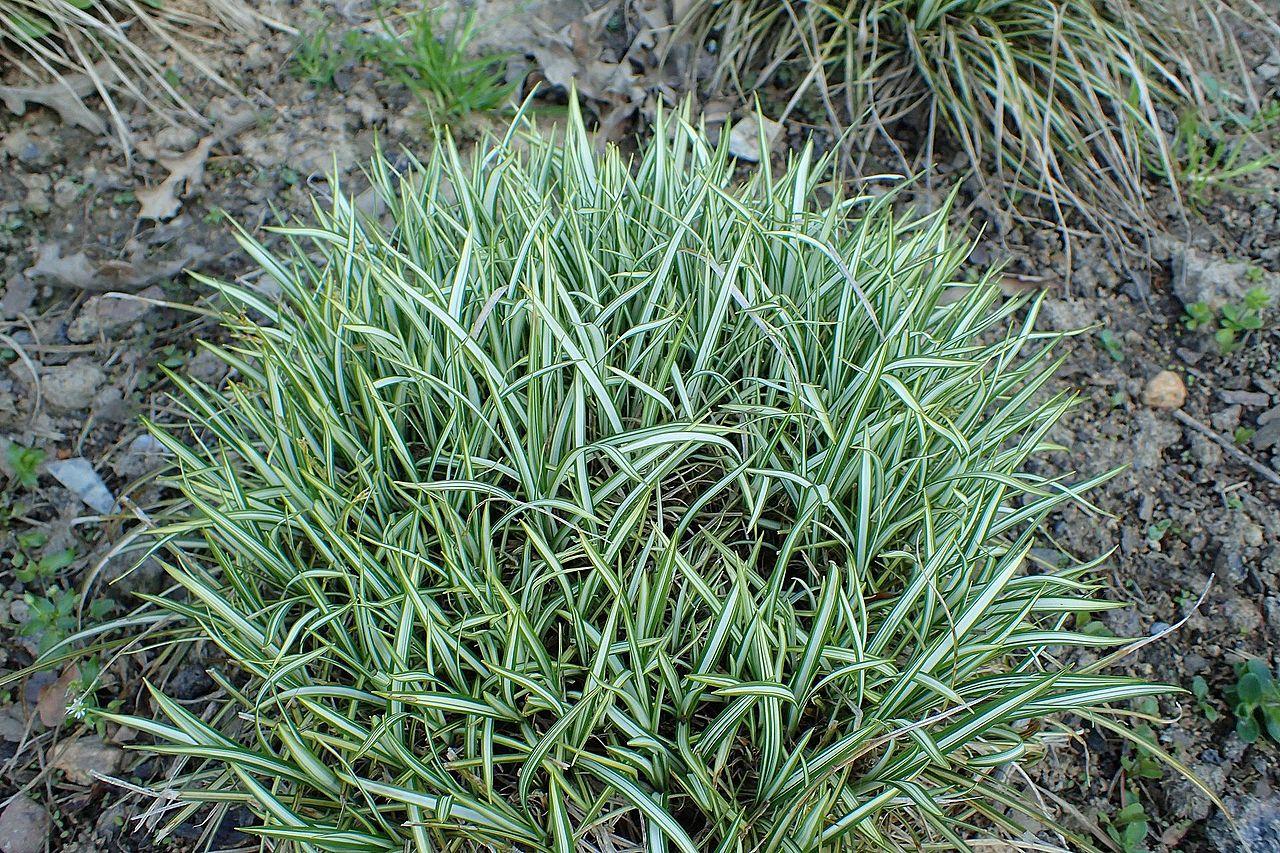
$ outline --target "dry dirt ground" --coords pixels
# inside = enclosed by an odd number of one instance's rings
[[[145,567],[129,573],[134,516],[112,505],[154,507],[165,498],[150,476],[164,462],[139,420],[166,417],[170,384],[160,367],[215,380],[217,368],[196,344],[216,332],[205,316],[177,307],[210,297],[183,269],[229,278],[252,273],[226,222],[233,219],[252,232],[307,212],[311,198],[332,192],[325,175],[335,168],[354,192],[361,190],[359,169],[381,138],[384,151],[422,151],[429,134],[402,90],[365,66],[342,67],[332,87],[317,88],[291,74],[295,36],[278,28],[209,44],[238,93],[226,92],[185,73],[180,82],[210,123],[175,122],[124,101],[134,146],[126,159],[117,140],[65,124],[49,109],[0,115],[0,661],[0,676],[19,670],[85,617],[124,613],[135,593],[154,589],[159,579]],[[1190,688],[1198,675],[1207,691],[1158,705],[1157,738],[1227,801],[1253,850],[1280,851],[1280,766],[1274,741],[1242,742],[1224,696],[1235,681],[1234,664],[1250,657],[1280,664],[1280,487],[1266,477],[1280,461],[1280,169],[1251,175],[1247,192],[1210,193],[1187,222],[1171,214],[1147,261],[1120,258],[1086,235],[1073,241],[1070,263],[1057,230],[970,214],[984,228],[974,265],[1008,261],[1007,287],[1046,289],[1045,323],[1061,329],[1091,328],[1074,339],[1058,382],[1081,393],[1081,404],[1055,435],[1066,449],[1047,464],[1087,472],[1129,465],[1092,497],[1103,515],[1073,510],[1054,520],[1050,531],[1055,548],[1080,555],[1116,549],[1104,568],[1114,595],[1133,604],[1091,628],[1132,636],[1154,635],[1187,621],[1125,662],[1124,668]],[[0,690],[0,777],[3,788],[0,847],[9,853],[192,848],[214,827],[192,818],[164,845],[151,843],[144,801],[96,774],[142,787],[162,784],[168,765],[124,750],[137,733],[64,721],[66,697],[86,673],[57,669]],[[520,4],[479,1],[483,40],[513,51],[508,72],[551,95],[574,75],[607,136],[622,138],[679,84],[679,74],[653,71],[652,58],[663,48],[661,4],[608,2],[593,16],[572,0]],[[1038,771],[1043,787],[1105,824],[1134,795],[1150,820],[1150,833],[1135,850],[1245,850],[1224,819],[1191,785],[1107,734],[1083,728],[1074,747],[1056,752]],[[1186,305],[1198,301],[1235,303],[1252,286],[1269,290],[1273,308],[1225,354],[1207,330],[1186,328]],[[299,1],[268,7],[277,21],[313,33],[322,14],[336,33],[369,20],[364,4]],[[215,689],[196,656],[147,662],[175,695],[199,710]],[[130,708],[140,701],[139,667],[121,666],[104,674],[95,702]],[[1146,393],[1153,376],[1168,369],[1186,392],[1179,409]],[[1256,83],[1275,99],[1280,57],[1259,58]],[[215,848],[244,844],[232,827],[246,816],[233,811],[216,831]],[[775,155],[807,134],[802,111],[788,123]],[[704,104],[706,116],[722,121],[733,106],[721,101]],[[1172,209],[1168,195],[1153,185],[1152,205]],[[939,187],[948,184],[947,156],[940,155]],[[961,203],[982,200],[968,186]]]

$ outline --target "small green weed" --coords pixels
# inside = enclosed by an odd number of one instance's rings
[[[1165,767],[1161,760],[1153,753],[1141,746],[1134,746],[1132,751],[1121,758],[1121,766],[1132,780],[1145,779],[1159,779],[1163,777]],[[1146,697],[1134,703],[1137,712],[1147,718],[1154,720],[1159,718],[1159,709],[1157,701],[1154,697]],[[1156,733],[1149,721],[1143,721],[1133,725],[1133,731],[1141,740],[1156,742]]]
[[[477,112],[495,111],[507,106],[515,88],[504,81],[504,58],[500,56],[471,57],[468,52],[475,35],[475,17],[468,18],[442,37],[438,35],[439,15],[433,10],[423,10],[410,17],[404,30],[398,33],[388,21],[383,21],[384,37],[369,39],[365,44],[368,56],[404,84],[432,122],[447,123]]]
[[[34,488],[38,481],[38,470],[46,455],[43,450],[36,448],[28,448],[15,442],[11,442],[6,449],[6,455],[10,466],[13,470],[13,479],[20,486],[27,489]]]
[[[1135,792],[1122,788],[1122,807],[1112,815],[1102,815],[1106,832],[1124,853],[1136,853],[1145,849],[1144,842],[1148,834],[1150,823],[1144,807]]]
[[[48,541],[48,536],[43,530],[33,529],[19,534],[15,537],[17,546],[10,555],[10,562],[15,571],[16,580],[28,584],[51,577],[74,562],[77,552],[72,546],[45,553],[40,553]]]
[[[1237,682],[1228,692],[1227,698],[1235,713],[1237,735],[1247,743],[1255,743],[1264,731],[1273,741],[1280,743],[1280,688],[1264,660],[1257,658],[1236,664]]]
[[[326,23],[299,37],[293,53],[293,74],[319,87],[332,86],[339,71],[349,65],[364,61],[380,66],[386,75],[405,86],[433,123],[449,123],[475,112],[497,111],[507,106],[515,88],[504,81],[503,56],[471,56],[471,48],[476,31],[473,16],[441,36],[437,10],[422,10],[407,16],[403,31],[386,18],[382,19],[382,35],[369,35],[352,29],[337,37]]]
[[[1122,341],[1110,329],[1102,329],[1097,334],[1097,341],[1111,359],[1118,363],[1122,363],[1125,358],[1124,350]]]
[[[1205,121],[1198,111],[1188,111],[1180,121],[1174,137],[1173,151],[1176,157],[1177,181],[1184,189],[1186,199],[1193,207],[1202,208],[1209,200],[1210,193],[1216,189],[1243,191],[1245,179],[1280,160],[1280,151],[1259,143],[1258,137],[1274,130],[1280,123],[1280,102],[1273,102],[1251,116],[1234,116],[1221,121]],[[1158,165],[1154,170],[1160,174],[1162,170]]]
[[[1206,302],[1195,302],[1185,307],[1185,313],[1182,323],[1188,330],[1193,331],[1202,328],[1212,327],[1215,321],[1216,316],[1212,308]]]
[[[36,643],[38,653],[42,654],[68,637],[79,627],[77,604],[79,597],[75,591],[55,584],[50,586],[42,593],[27,592],[22,597],[28,609],[28,619],[17,629],[20,635],[32,638]],[[114,608],[114,602],[108,598],[98,598],[88,604],[87,616],[95,622],[103,620]]]
[[[41,653],[66,637],[76,628],[75,610],[76,598],[74,594],[57,586],[52,586],[42,595],[27,593],[22,597],[28,608],[28,619],[19,628],[20,635],[34,638]]]
[[[1253,287],[1248,290],[1240,302],[1223,305],[1219,314],[1204,302],[1196,302],[1186,306],[1182,324],[1190,331],[1213,329],[1214,339],[1221,353],[1228,354],[1237,350],[1248,333],[1262,329],[1264,325],[1264,311],[1269,307],[1271,300],[1269,293],[1263,287]]]
[[[1198,675],[1193,678],[1191,685],[1191,691],[1198,709],[1207,721],[1214,722],[1220,718],[1221,714],[1213,704],[1207,680]]]
[[[1088,636],[1099,638],[1106,638],[1116,636],[1105,623],[1093,617],[1091,613],[1083,611],[1075,614],[1077,630]]]
[[[1146,532],[1146,538],[1149,543],[1154,544],[1160,543],[1168,532],[1174,527],[1174,520],[1165,518],[1149,525]]]
[[[322,23],[315,28],[298,36],[292,53],[290,67],[293,76],[320,88],[333,86],[338,72],[358,56],[352,49],[359,34],[351,31],[335,42],[329,23]]]

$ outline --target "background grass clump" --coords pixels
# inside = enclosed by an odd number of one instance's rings
[[[1235,34],[1248,27],[1263,39],[1274,40],[1279,25],[1257,3],[1208,0],[830,0],[826,3],[761,0],[700,0],[692,5],[685,25],[717,45],[721,58],[717,85],[744,89],[777,82],[797,99],[807,93],[836,126],[853,128],[854,148],[882,139],[907,160],[932,153],[939,131],[963,154],[997,199],[1006,198],[1027,215],[1036,215],[1035,201],[1060,222],[1069,212],[1083,213],[1086,223],[1119,237],[1118,226],[1150,223],[1143,177],[1163,175],[1179,193],[1187,170],[1170,132],[1179,124],[1207,128],[1235,116],[1246,126],[1259,106]]]
[[[221,650],[219,711],[201,716],[153,688],[154,717],[95,713],[155,739],[154,751],[189,757],[176,785],[189,808],[247,805],[261,822],[250,830],[286,850],[875,850],[962,847],[962,839],[1023,833],[1020,811],[1047,822],[1046,843],[1089,847],[1035,804],[1018,769],[1070,734],[1071,713],[1108,723],[1111,706],[1162,689],[1071,663],[1070,648],[1118,642],[1067,628],[1076,617],[1117,606],[1094,596],[1090,563],[1037,559],[1041,519],[1100,480],[1044,479],[1027,471],[1071,397],[1047,392],[1059,335],[1035,331],[1036,303],[1002,298],[994,282],[960,283],[965,248],[948,236],[943,214],[895,220],[889,201],[818,195],[825,166],[802,152],[780,176],[763,167],[738,187],[728,157],[682,121],[664,119],[633,164],[612,148],[599,157],[576,116],[562,139],[519,130],[465,158],[445,142],[405,175],[374,167],[390,224],[371,222],[340,195],[288,234],[294,248],[280,255],[245,237],[244,247],[283,291],[278,299],[219,282],[235,344],[213,350],[235,370],[221,389],[175,374],[190,423],[153,429],[173,452],[182,504],[163,519],[156,551],[176,585],[133,619],[141,630],[166,612],[182,627],[146,636],[146,645],[210,641]]]
[[[338,36],[323,22],[297,39],[291,62],[296,75],[319,87],[334,86],[337,73],[356,62],[368,62],[378,68],[389,81],[403,85],[432,125],[451,125],[458,131],[458,124],[473,113],[498,112],[510,106],[515,87],[504,79],[505,69],[502,55],[476,54],[472,47],[477,25],[474,15],[462,18],[449,28],[442,27],[439,9],[421,8],[396,16],[397,20],[383,15],[373,35],[353,28]]]
[[[177,57],[196,71],[227,87],[216,69],[191,48],[201,31],[216,28],[249,28],[256,19],[256,12],[241,0],[177,0],[160,3],[149,0],[0,0],[0,69],[6,61],[17,66],[28,78],[38,81],[51,80],[61,85],[69,98],[79,99],[91,93],[101,96],[122,139],[128,139],[128,129],[113,96],[124,93],[151,105],[174,104],[197,116],[175,85],[177,79],[158,53],[162,49],[173,50]],[[80,74],[87,78],[87,87],[74,79]]]

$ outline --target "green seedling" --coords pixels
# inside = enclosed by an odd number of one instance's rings
[[[1216,315],[1212,308],[1207,303],[1200,301],[1186,306],[1183,321],[1184,326],[1189,330],[1193,331],[1202,328],[1210,327],[1215,323]]]
[[[1280,742],[1280,688],[1264,660],[1252,659],[1236,665],[1237,683],[1228,692],[1227,699],[1234,709],[1237,735],[1247,743],[1255,743],[1264,732],[1274,741]]]
[[[47,534],[40,530],[30,530],[15,536],[17,547],[9,556],[17,580],[25,584],[50,578],[73,563],[76,557],[76,551],[72,546],[48,552],[42,552],[48,540]]]
[[[1163,519],[1149,525],[1147,529],[1146,536],[1148,542],[1154,544],[1161,542],[1168,531],[1173,527],[1174,523],[1172,519]]]
[[[1221,714],[1212,701],[1207,680],[1198,675],[1193,678],[1191,685],[1191,691],[1200,712],[1209,722],[1215,722],[1220,718]]]
[[[76,627],[76,620],[74,615],[76,600],[75,595],[57,586],[52,586],[42,595],[27,593],[22,597],[28,608],[28,618],[19,628],[19,635],[30,637],[36,641],[38,650],[43,652],[68,636]]]
[[[1157,779],[1162,778],[1165,768],[1160,759],[1149,750],[1140,745],[1134,745],[1131,752],[1121,757],[1121,766],[1132,779]],[[1150,721],[1159,717],[1159,710],[1157,702],[1154,698],[1146,698],[1135,703],[1135,710],[1148,719],[1133,726],[1133,732],[1142,740],[1155,743],[1156,733]]]
[[[1125,355],[1122,341],[1110,329],[1101,329],[1096,336],[1099,344],[1113,361],[1120,363],[1124,361]]]
[[[1115,636],[1114,632],[1102,621],[1093,617],[1092,613],[1084,612],[1076,613],[1076,624],[1077,630],[1086,635],[1099,638],[1110,638]]]
[[[37,448],[27,448],[15,442],[11,442],[6,449],[7,460],[13,472],[13,481],[25,489],[32,489],[37,485],[39,468],[46,456],[45,451]]]
[[[1269,294],[1263,287],[1253,287],[1248,290],[1240,302],[1223,305],[1219,314],[1204,302],[1197,302],[1186,306],[1182,323],[1188,330],[1213,329],[1214,340],[1223,354],[1229,354],[1238,349],[1247,334],[1263,328],[1264,322],[1263,312],[1269,306],[1271,299]]]
[[[41,594],[29,592],[22,597],[28,609],[28,619],[19,627],[19,634],[34,639],[40,654],[69,637],[78,626],[77,607],[79,596],[72,590],[53,584]],[[106,617],[115,606],[109,598],[98,598],[88,604],[87,613],[90,619],[100,620]]]
[[[1107,834],[1119,847],[1125,853],[1137,853],[1145,849],[1145,840],[1149,832],[1150,822],[1143,805],[1135,792],[1122,788],[1122,807],[1113,814],[1102,816]]]

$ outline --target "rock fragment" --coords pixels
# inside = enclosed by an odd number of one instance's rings
[[[52,409],[65,413],[86,409],[91,405],[96,393],[106,379],[105,373],[97,363],[88,358],[77,358],[65,364],[45,368],[41,374],[41,388],[44,400]]]
[[[1229,261],[1212,254],[1188,247],[1173,255],[1173,290],[1184,306],[1202,302],[1216,311],[1226,304],[1241,302],[1250,289],[1259,288],[1268,294],[1273,304],[1280,301],[1280,276],[1247,263]]]
[[[50,830],[50,816],[45,808],[24,795],[18,795],[0,814],[0,853],[43,853]]]
[[[1174,372],[1167,370],[1163,370],[1150,379],[1143,390],[1143,402],[1151,408],[1166,410],[1180,409],[1186,401],[1186,388],[1181,378]]]
[[[74,343],[84,343],[111,338],[145,317],[155,307],[148,300],[162,300],[165,294],[158,286],[151,286],[141,292],[138,298],[122,298],[111,294],[93,296],[87,301],[67,328],[66,337]]]
[[[51,752],[51,764],[53,768],[62,771],[67,780],[75,784],[90,785],[97,781],[99,776],[109,776],[118,772],[123,762],[124,752],[121,748],[105,742],[93,736],[88,736],[60,742]]]
[[[108,514],[119,510],[114,497],[90,461],[81,456],[49,463],[46,467],[48,473],[92,509],[101,514]]]

